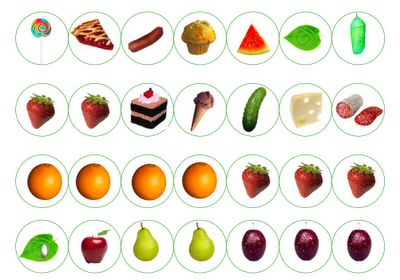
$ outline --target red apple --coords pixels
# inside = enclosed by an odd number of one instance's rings
[[[107,251],[107,247],[108,248],[106,239],[100,236],[107,234],[108,230],[104,230],[106,231],[99,232],[97,237],[91,236],[92,237],[87,237],[82,240],[81,246],[81,250],[86,262],[89,263],[100,263],[105,255]]]

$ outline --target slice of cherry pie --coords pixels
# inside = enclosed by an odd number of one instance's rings
[[[88,21],[81,24],[72,30],[74,31],[70,32],[77,38],[80,43],[99,48],[107,50],[113,50],[114,46],[111,40],[106,33],[100,23],[99,19],[93,19],[95,20]]]

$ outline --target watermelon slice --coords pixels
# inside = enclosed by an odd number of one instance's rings
[[[270,51],[270,49],[264,40],[260,35],[254,26],[251,24],[244,37],[238,50],[239,53],[249,55],[258,55],[266,53]]]

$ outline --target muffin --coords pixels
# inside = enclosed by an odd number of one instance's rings
[[[187,45],[188,50],[190,54],[198,55],[203,54],[207,52],[210,44],[215,41],[216,35],[211,25],[207,21],[203,20],[197,20],[185,26],[184,30],[181,37],[182,39]]]

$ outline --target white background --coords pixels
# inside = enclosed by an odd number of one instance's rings
[[[25,279],[132,279],[136,278],[157,279],[214,279],[218,278],[241,279],[376,279],[383,276],[397,275],[400,246],[398,218],[400,190],[396,164],[397,147],[400,140],[397,132],[399,117],[398,72],[396,71],[399,57],[398,10],[393,0],[382,3],[370,0],[290,1],[285,0],[243,1],[197,1],[124,1],[29,1],[9,2],[2,15],[8,27],[3,29],[0,39],[2,69],[7,70],[2,79],[2,101],[0,105],[0,118],[2,122],[0,189],[0,209],[2,214],[2,229],[0,249],[1,276]],[[331,169],[343,158],[351,154],[364,153],[376,159],[385,171],[387,183],[383,196],[373,205],[365,209],[355,209],[345,206],[331,193],[327,200],[316,208],[302,209],[290,205],[280,194],[264,208],[248,209],[236,204],[226,192],[219,202],[210,208],[198,209],[187,206],[174,194],[161,206],[150,209],[136,208],[120,193],[116,200],[105,208],[91,209],[80,205],[69,194],[57,205],[49,209],[35,209],[23,202],[17,193],[14,183],[16,169],[30,155],[44,153],[55,156],[69,169],[78,159],[87,154],[98,153],[112,158],[120,169],[134,156],[145,153],[155,154],[166,160],[174,170],[186,156],[198,153],[205,153],[217,158],[226,169],[243,154],[257,153],[267,157],[280,169],[289,158],[301,153],[313,154],[323,159]],[[90,275],[77,268],[69,258],[57,271],[44,275],[36,275],[22,266],[15,254],[15,240],[20,229],[26,224],[35,219],[49,219],[61,225],[68,236],[80,222],[91,219],[101,219],[111,223],[121,235],[133,222],[143,219],[153,219],[161,222],[175,234],[182,225],[191,220],[206,219],[215,222],[227,235],[238,222],[250,219],[264,220],[280,234],[291,222],[301,219],[316,220],[325,226],[331,235],[344,223],[353,219],[365,219],[375,224],[383,232],[386,242],[386,252],[382,263],[374,270],[362,276],[343,271],[332,258],[323,269],[310,275],[299,274],[288,269],[280,258],[269,270],[258,275],[251,275],[238,271],[226,258],[217,269],[205,275],[198,275],[187,271],[173,258],[167,267],[157,274],[145,275],[133,271],[121,258],[111,270],[98,275]],[[195,82],[204,82],[214,85],[227,97],[237,86],[251,82],[266,84],[280,98],[286,89],[298,83],[309,82],[318,84],[332,97],[345,85],[356,82],[365,82],[376,88],[384,97],[387,113],[381,127],[374,134],[361,138],[351,137],[341,132],[332,121],[321,134],[308,138],[292,135],[279,121],[272,131],[261,137],[246,137],[239,134],[226,122],[217,133],[204,138],[194,137],[182,131],[174,121],[164,133],[151,138],[141,137],[128,130],[121,122],[112,133],[98,138],[83,136],[68,122],[58,134],[44,138],[31,136],[18,125],[14,110],[17,98],[24,88],[34,83],[45,82],[58,86],[69,98],[76,89],[87,83],[98,82],[108,85],[121,97],[134,85],[150,81],[162,85],[175,98],[180,89]],[[371,13],[379,19],[386,31],[386,44],[383,52],[376,61],[364,66],[353,66],[342,61],[332,49],[324,60],[312,66],[301,66],[289,61],[280,49],[268,63],[257,66],[244,65],[235,60],[227,50],[212,64],[201,66],[186,63],[174,49],[164,62],[151,66],[144,66],[133,63],[121,50],[111,62],[98,66],[86,65],[75,58],[69,49],[58,63],[47,66],[32,65],[22,58],[16,49],[14,37],[17,26],[26,15],[41,9],[57,14],[69,28],[76,18],[85,12],[95,10],[106,12],[122,26],[134,13],[148,10],[160,13],[174,26],[187,14],[195,11],[206,10],[219,17],[226,27],[238,15],[247,10],[259,10],[269,15],[280,28],[287,17],[297,12],[307,10],[321,14],[332,27],[340,17],[352,11],[361,10]]]

